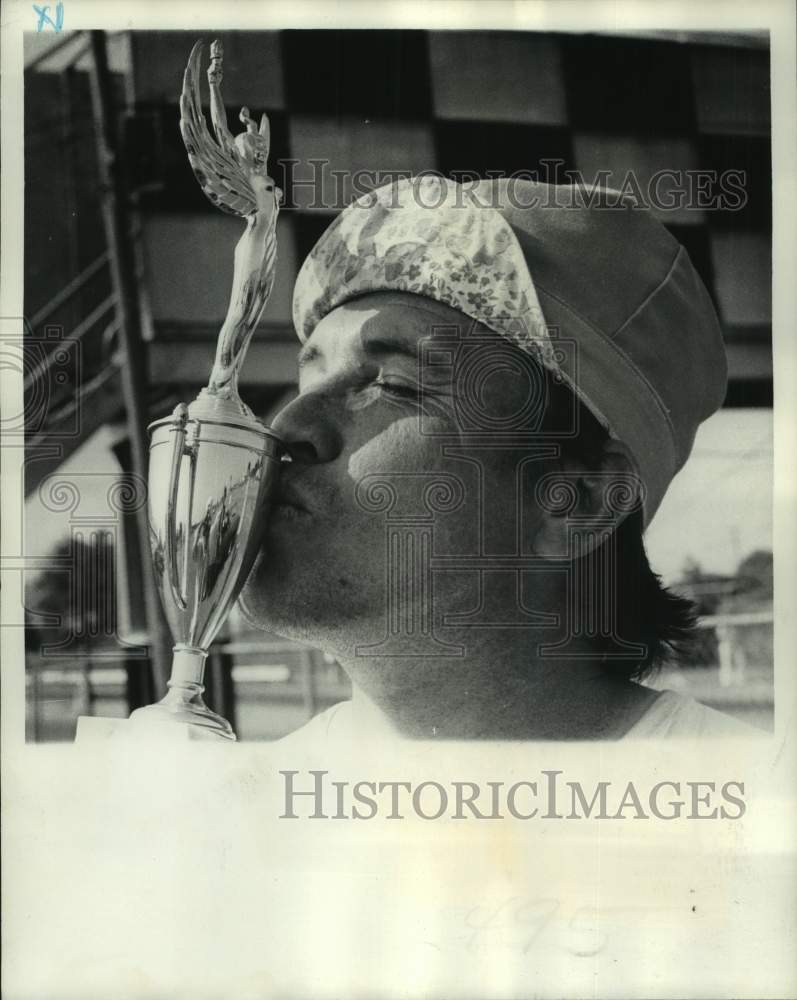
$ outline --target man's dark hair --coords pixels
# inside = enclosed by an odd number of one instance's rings
[[[580,622],[594,621],[599,612],[594,605],[598,602],[605,608],[612,609],[613,634],[605,635],[599,629],[594,637],[601,647],[607,670],[619,678],[640,680],[654,672],[670,659],[682,657],[695,640],[696,606],[689,600],[668,589],[650,566],[643,539],[644,525],[642,508],[641,504],[622,520],[601,546],[579,559],[570,576],[571,590],[568,598],[575,615],[580,615]],[[546,403],[539,429],[550,433],[569,425],[577,427],[577,433],[559,438],[563,451],[577,457],[587,465],[597,466],[609,433],[564,383],[558,382],[545,372]],[[640,656],[628,655],[628,644],[640,646],[644,650]],[[608,588],[609,593],[596,593],[596,587],[583,586],[585,581],[597,581],[597,587]]]
[[[619,679],[640,680],[650,675],[669,660],[682,658],[695,641],[697,615],[694,603],[665,587],[650,565],[643,540],[644,516],[641,504],[624,516],[602,544],[583,557],[574,559],[569,577],[568,610],[577,626],[587,625],[585,632],[596,644],[607,670]],[[531,354],[474,321],[465,335],[478,353],[486,337],[494,370],[505,368],[516,373],[523,371],[530,389],[527,405],[519,417],[521,435],[541,433],[560,444],[563,452],[579,459],[586,467],[599,468],[609,433],[563,379],[557,378]],[[466,349],[455,364],[453,379],[459,396],[470,399],[478,391],[467,374],[475,369],[467,361],[469,354]],[[450,325],[434,332],[433,346],[451,339]],[[460,347],[459,335],[452,340],[453,346]],[[609,622],[599,622],[602,614]]]

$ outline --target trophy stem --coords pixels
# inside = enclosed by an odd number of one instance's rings
[[[219,715],[211,711],[205,704],[202,697],[204,691],[203,678],[207,652],[201,649],[184,645],[177,645],[174,649],[174,655],[171,677],[167,684],[168,691],[164,698],[156,704],[135,710],[129,718],[137,725],[176,723],[189,726],[193,735],[205,739],[217,738],[234,741],[236,737],[229,723]]]
[[[207,654],[204,650],[179,644],[174,647],[174,653],[171,677],[167,685],[168,689],[190,686],[203,686],[204,671]]]

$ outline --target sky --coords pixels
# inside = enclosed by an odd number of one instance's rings
[[[695,559],[705,571],[732,574],[742,559],[756,549],[772,549],[773,457],[773,428],[772,411],[768,409],[728,409],[720,410],[699,428],[692,454],[684,468],[677,474],[647,532],[646,545],[652,567],[669,583],[677,581],[687,558]]]

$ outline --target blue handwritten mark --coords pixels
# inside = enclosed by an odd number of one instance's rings
[[[59,1],[56,6],[56,17],[54,22],[48,13],[50,6],[45,6],[41,7],[34,4],[33,9],[38,16],[37,32],[41,32],[44,28],[45,24],[49,24],[56,33],[62,31],[64,17],[63,2]]]

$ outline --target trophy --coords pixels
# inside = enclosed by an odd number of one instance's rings
[[[202,109],[199,80],[203,43],[194,45],[185,71],[180,104],[180,128],[190,163],[204,193],[219,208],[244,219],[247,227],[235,250],[233,287],[228,311],[219,335],[215,360],[208,385],[190,405],[179,404],[171,415],[150,425],[149,505],[148,512],[154,570],[163,606],[176,645],[167,694],[159,703],[134,711],[129,720],[136,726],[174,722],[188,726],[190,737],[236,739],[229,723],[206,706],[202,700],[204,667],[208,650],[248,576],[261,543],[270,494],[278,476],[281,453],[280,441],[240,399],[237,387],[239,370],[250,340],[273,286],[278,208],[281,193],[267,173],[270,138],[268,119],[264,113],[258,127],[244,106],[239,116],[247,131],[235,137],[228,131],[221,91],[223,50],[219,41],[212,42],[208,76],[215,143],[208,130]]]

